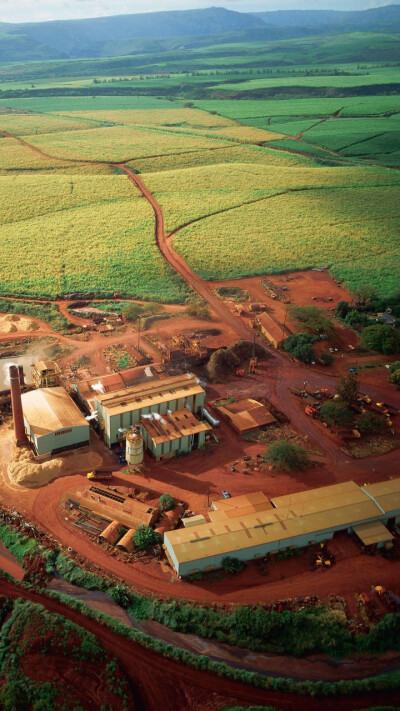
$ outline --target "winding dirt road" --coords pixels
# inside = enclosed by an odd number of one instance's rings
[[[137,643],[115,633],[105,625],[71,609],[57,600],[51,599],[31,590],[26,590],[6,580],[0,580],[2,594],[13,599],[23,598],[45,606],[48,611],[59,614],[92,633],[110,653],[116,655],[123,670],[131,681],[139,708],[145,711],[187,709],[194,711],[216,711],[224,706],[233,705],[232,701],[263,705],[276,705],[288,711],[320,711],[322,702],[325,711],[336,711],[339,707],[344,711],[353,711],[384,703],[395,703],[400,701],[400,694],[396,692],[386,694],[380,693],[354,697],[347,696],[329,699],[314,698],[263,690],[188,667],[181,663],[164,657]]]

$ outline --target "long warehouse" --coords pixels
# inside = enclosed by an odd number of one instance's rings
[[[221,567],[223,558],[229,556],[245,561],[255,559],[290,548],[300,548],[331,539],[336,531],[353,531],[361,538],[366,536],[369,543],[391,540],[391,534],[386,530],[386,538],[383,531],[389,520],[400,521],[400,478],[362,487],[351,481],[276,498],[270,501],[259,494],[248,501],[242,500],[236,505],[227,506],[222,502],[214,502],[213,506],[216,510],[209,513],[211,521],[200,525],[165,533],[164,546],[168,559],[179,576],[186,576],[196,572],[212,570]],[[258,509],[264,504],[264,509],[245,514],[248,505]],[[379,528],[364,525],[381,522]]]

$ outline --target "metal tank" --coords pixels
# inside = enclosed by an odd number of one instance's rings
[[[135,428],[127,433],[126,438],[126,459],[128,464],[133,465],[140,465],[143,461],[143,436],[139,428],[135,426]]]

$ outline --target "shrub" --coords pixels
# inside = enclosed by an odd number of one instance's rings
[[[384,415],[376,413],[370,412],[364,412],[361,416],[357,423],[357,429],[364,435],[374,435],[381,434],[386,428],[386,419]]]
[[[306,451],[301,448],[282,439],[272,444],[265,453],[265,457],[268,462],[280,468],[284,468],[287,472],[293,469],[302,469],[309,465],[309,459]]]
[[[243,568],[243,562],[236,558],[227,556],[222,559],[222,566],[223,570],[227,573],[232,573],[232,574],[241,572]]]
[[[387,355],[395,354],[400,352],[400,332],[396,329],[390,326],[377,324],[368,327],[363,330],[361,336],[361,340],[363,345],[368,348]]]
[[[396,385],[400,385],[400,361],[395,361],[395,362],[391,364],[389,368],[390,376],[390,381]]]
[[[327,353],[322,353],[319,357],[319,363],[322,365],[327,366],[332,364],[334,360],[334,355],[329,352],[325,352]]]
[[[348,302],[343,300],[338,302],[335,313],[337,317],[344,319],[350,310],[350,306]]]
[[[146,526],[143,524],[138,527],[133,536],[133,539],[138,549],[146,551],[153,545],[157,544],[161,542],[161,538],[159,534],[154,531],[150,526]]]
[[[175,501],[173,497],[169,494],[164,494],[160,496],[159,500],[162,512],[172,510],[175,506]]]
[[[211,320],[211,315],[208,306],[204,305],[189,304],[185,310],[185,312],[188,316],[202,320]]]
[[[347,406],[342,403],[333,401],[327,401],[322,404],[320,410],[321,418],[330,425],[351,426],[354,421],[354,414]]]

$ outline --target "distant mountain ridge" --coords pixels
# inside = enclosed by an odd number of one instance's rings
[[[157,51],[157,41],[161,42],[173,37],[175,46],[189,46],[197,38],[218,37],[218,42],[265,40],[353,32],[359,29],[372,32],[400,33],[400,5],[391,5],[364,11],[331,11],[317,10],[279,11],[256,13],[241,13],[218,7],[196,10],[170,11],[111,16],[80,20],[68,20],[32,23],[0,23],[0,62],[114,56],[142,51]]]
[[[270,11],[254,13],[254,16],[261,18],[267,25],[277,27],[314,27],[333,24],[360,25],[373,25],[374,23],[385,24],[393,22],[400,22],[400,5],[393,4],[378,8],[374,8],[361,11],[312,10]]]

